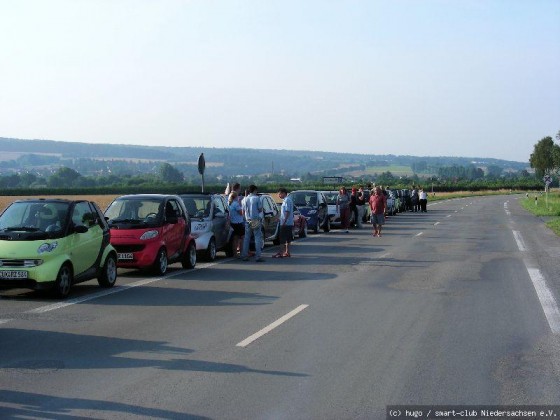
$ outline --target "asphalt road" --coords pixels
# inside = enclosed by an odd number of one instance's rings
[[[267,247],[265,264],[221,258],[214,264],[199,264],[195,270],[183,270],[176,264],[164,278],[150,277],[139,271],[119,271],[118,285],[107,294],[91,282],[74,287],[71,299],[60,302],[30,291],[4,291],[0,300],[0,418],[100,419],[149,418],[278,419],[383,419],[388,405],[560,404],[560,271],[558,264],[560,241],[538,219],[522,211],[516,195],[452,200],[429,205],[427,213],[407,213],[390,218],[380,239],[372,236],[369,226],[346,234],[337,230],[294,242],[291,259],[268,259],[278,248]]]

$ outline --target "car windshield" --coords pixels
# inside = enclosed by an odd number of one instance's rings
[[[324,192],[325,197],[328,205],[336,205],[337,195],[338,197],[338,192]]]
[[[0,217],[0,230],[5,231],[44,232],[57,232],[61,231],[65,228],[69,206],[69,203],[63,202],[35,202],[16,202],[9,206]]]
[[[290,194],[295,205],[299,207],[317,207],[317,193],[313,191],[304,192],[303,190],[299,192],[295,192]]]
[[[191,218],[204,218],[209,217],[210,213],[211,203],[211,197],[207,196],[181,196],[182,199],[186,207],[188,213]]]
[[[162,214],[163,208],[161,199],[148,199],[129,198],[123,197],[112,202],[105,212],[105,216],[108,220],[110,224],[124,223],[134,225],[158,224],[162,219]]]

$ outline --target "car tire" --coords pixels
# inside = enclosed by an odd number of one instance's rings
[[[71,266],[67,263],[63,264],[58,273],[53,290],[56,296],[60,298],[65,298],[69,295],[70,291],[73,281],[73,275]]]
[[[116,282],[117,276],[117,263],[116,258],[114,254],[109,254],[106,259],[103,267],[99,277],[98,278],[98,283],[101,287],[108,288],[113,287]]]
[[[197,256],[196,247],[193,240],[191,242],[185,252],[181,261],[182,267],[186,269],[191,269],[195,267],[197,260]]]
[[[211,262],[215,260],[217,251],[216,248],[216,243],[214,238],[211,238],[209,242],[208,246],[205,252],[205,258],[206,260]]]
[[[163,275],[167,272],[168,264],[168,259],[166,249],[162,247],[158,252],[156,259],[154,262],[153,266],[153,270],[156,275]]]

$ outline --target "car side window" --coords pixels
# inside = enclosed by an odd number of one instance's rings
[[[166,218],[172,217],[179,217],[180,213],[178,203],[174,200],[172,199],[167,202],[166,207],[166,215],[165,213]]]
[[[226,212],[224,204],[221,197],[214,197],[213,201],[214,201],[215,214],[220,213],[225,214]]]
[[[76,226],[83,225],[89,228],[96,224],[96,217],[88,202],[78,202],[74,207],[72,215],[72,221]]]

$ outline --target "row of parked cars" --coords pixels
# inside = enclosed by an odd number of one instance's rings
[[[96,203],[86,200],[46,199],[19,200],[10,204],[0,215],[0,287],[8,288],[52,289],[58,297],[68,297],[72,285],[96,278],[101,287],[111,287],[116,283],[118,267],[148,269],[158,275],[163,275],[171,263],[180,262],[184,268],[194,268],[199,256],[209,261],[215,260],[217,251],[224,251],[227,256],[234,255],[232,236],[227,198],[221,194],[185,194],[181,195],[140,194],[117,197],[103,213]],[[294,237],[306,237],[309,229],[329,231],[330,225],[327,202],[323,193],[315,191],[296,191],[291,193],[294,203]],[[263,238],[278,245],[280,207],[269,194],[260,194],[263,205]]]

